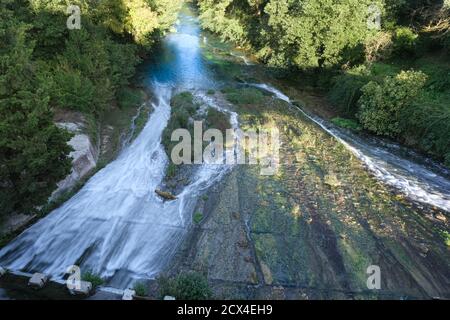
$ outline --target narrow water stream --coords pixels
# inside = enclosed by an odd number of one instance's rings
[[[170,100],[174,92],[182,90],[195,90],[197,97],[213,107],[220,109],[203,91],[216,86],[204,63],[200,45],[201,38],[198,20],[189,9],[184,8],[176,26],[177,32],[168,35],[163,42],[157,65],[153,64],[146,69],[146,82],[153,90],[156,100],[153,104],[154,110],[142,132],[130,145],[126,146],[118,158],[96,174],[73,198],[28,229],[7,246],[0,251],[0,265],[12,270],[31,272],[43,272],[61,279],[68,267],[75,264],[106,279],[110,287],[125,288],[138,279],[152,278],[162,271],[181,243],[189,228],[197,197],[207,188],[220,180],[231,167],[212,165],[202,165],[192,183],[183,190],[176,201],[164,202],[153,192],[163,180],[168,160],[161,144],[161,136],[170,116]],[[443,172],[441,176],[423,164],[416,163],[330,126],[321,119],[306,115],[313,121],[336,138],[359,157],[380,180],[396,187],[413,199],[450,211],[450,181]],[[260,88],[269,91],[290,104],[290,99],[274,88],[266,84],[256,84]],[[233,127],[238,126],[238,114],[223,110],[229,113]],[[242,58],[247,65],[249,60]]]
[[[329,134],[334,137],[361,160],[375,177],[384,183],[395,188],[412,200],[434,206],[443,210],[450,212],[450,174],[447,169],[431,161],[409,151],[395,144],[388,144],[376,138],[368,138],[364,139],[349,132],[339,129],[320,118],[306,113],[300,108],[292,104],[291,99],[277,89],[267,84],[253,84],[251,85],[272,93],[275,97],[288,103],[299,111],[305,116],[318,125]]]

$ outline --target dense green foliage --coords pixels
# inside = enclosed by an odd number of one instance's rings
[[[199,6],[204,27],[220,34],[225,39],[234,41],[241,45],[251,47],[263,61],[275,66],[282,67],[295,66],[301,68],[327,67],[350,61],[360,61],[364,49],[361,45],[373,32],[367,28],[367,12],[369,5],[376,3],[382,9],[382,2],[363,0],[332,1],[328,0],[309,0],[300,2],[295,0],[254,0],[232,1],[198,0]]]
[[[401,114],[405,107],[411,103],[419,94],[425,84],[427,79],[426,75],[421,72],[408,71],[400,73],[394,77],[386,77],[381,84],[371,81],[362,88],[362,95],[358,102],[359,108],[358,118],[364,127],[378,134],[394,137],[401,132],[400,121]]]
[[[67,155],[71,148],[66,144],[69,134],[57,128],[52,121],[53,117],[49,103],[49,93],[43,85],[42,80],[34,69],[31,60],[33,46],[27,41],[26,36],[29,27],[25,24],[14,19],[11,11],[1,10],[0,15],[0,162],[0,198],[1,216],[14,210],[31,210],[33,204],[43,203],[55,187],[57,182],[66,175],[70,167],[70,162]]]
[[[315,85],[328,93],[329,98],[341,116],[358,122],[367,130],[376,134],[389,136],[437,157],[450,165],[450,133],[448,123],[450,111],[450,62],[449,58],[450,40],[450,0],[415,0],[411,1],[385,0],[374,1],[348,0],[197,0],[203,26],[219,35],[225,40],[230,40],[252,51],[257,58],[292,78],[304,78],[305,73],[312,76]],[[418,83],[400,80],[406,75],[417,75]],[[378,11],[381,15],[380,28],[373,24]],[[240,103],[239,98],[229,94],[230,101]],[[403,72],[412,69],[422,73]],[[340,119],[339,125],[348,125]],[[395,89],[388,86],[400,86]]]
[[[71,135],[53,125],[53,111],[57,108],[83,112],[90,118],[99,118],[108,108],[113,100],[117,100],[119,106],[134,104],[133,97],[128,94],[126,88],[135,72],[136,65],[141,61],[140,56],[146,53],[156,41],[175,21],[182,0],[124,0],[104,1],[84,0],[76,1],[54,0],[1,0],[0,5],[0,198],[1,216],[13,211],[29,212],[37,206],[44,204],[58,182],[70,172],[70,147],[66,144]],[[67,9],[69,4],[81,6],[81,29],[69,30],[67,26]]]
[[[160,277],[158,280],[159,288],[161,297],[168,296],[173,296],[179,300],[204,300],[212,298],[212,293],[207,281],[206,277],[199,273],[191,273],[183,273],[173,278]]]
[[[354,120],[353,119],[349,119],[338,117],[336,117],[331,120],[333,124],[343,128],[348,129],[355,131],[361,131],[362,129],[360,125]]]

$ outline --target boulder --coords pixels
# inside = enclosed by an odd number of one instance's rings
[[[136,292],[135,291],[130,289],[126,289],[124,292],[123,297],[122,295],[122,300],[133,300],[133,299],[136,294]]]
[[[44,287],[48,281],[49,280],[49,276],[41,273],[35,273],[30,279],[28,283],[28,285],[36,289],[40,289]]]
[[[175,200],[178,198],[169,192],[162,191],[158,189],[156,189],[155,192],[157,194],[161,197],[167,200]]]

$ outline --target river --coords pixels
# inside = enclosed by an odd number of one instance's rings
[[[186,7],[180,14],[176,27],[177,31],[168,35],[163,41],[160,54],[156,58],[157,62],[145,69],[145,82],[154,93],[153,112],[141,133],[129,146],[125,147],[117,159],[95,174],[76,195],[20,235],[0,252],[0,265],[11,270],[46,273],[57,279],[62,279],[68,267],[72,265],[79,265],[83,271],[89,271],[104,278],[108,286],[119,288],[129,287],[135,281],[153,278],[164,269],[183,241],[191,225],[197,198],[208,188],[219,181],[232,168],[228,166],[214,166],[202,165],[197,171],[192,183],[186,186],[175,201],[165,202],[155,194],[154,190],[161,184],[169,161],[161,144],[161,136],[170,116],[170,100],[173,94],[181,90],[193,90],[198,98],[208,99],[202,92],[217,86],[204,61],[200,44],[203,39],[198,20],[193,13]],[[418,163],[401,157],[380,145],[376,145],[331,126],[319,118],[307,116],[336,138],[359,157],[378,179],[397,188],[414,200],[450,211],[450,181],[444,168],[431,168],[431,164]],[[258,87],[271,92],[278,98],[290,102],[289,98],[268,84],[253,84]],[[223,110],[230,114],[233,126],[237,127],[238,114]],[[244,59],[246,66],[249,60]]]

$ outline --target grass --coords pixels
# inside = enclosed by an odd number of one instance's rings
[[[195,212],[193,218],[193,220],[195,224],[199,224],[203,219],[203,214],[200,212]]]
[[[166,177],[170,179],[176,176],[178,170],[178,166],[176,165],[172,162],[170,162],[167,169],[166,173]]]
[[[135,120],[135,128],[132,139],[134,140],[139,134],[142,131],[149,119],[150,111],[151,111],[149,106],[147,105],[146,105],[142,107],[138,116]]]
[[[207,128],[212,128],[220,130],[224,135],[226,131],[226,129],[231,129],[231,125],[229,121],[229,116],[226,114],[222,112],[210,107],[208,110],[206,118],[206,122]]]
[[[235,89],[229,88],[224,90],[221,92],[225,93],[227,99],[232,103],[238,105],[261,104],[264,100],[264,94],[259,90],[255,88],[251,88]]]
[[[171,101],[171,117],[163,133],[162,139],[162,143],[168,156],[170,157],[172,149],[179,142],[171,140],[172,133],[177,129],[183,128],[188,130],[193,138],[193,125],[192,120],[205,120],[203,130],[205,131],[210,128],[215,128],[225,133],[226,129],[231,128],[228,115],[210,107],[207,110],[206,119],[200,118],[201,115],[197,113],[199,106],[194,100],[194,98],[191,92],[183,92],[174,96]],[[172,178],[176,176],[179,167],[171,163],[168,167],[166,175],[166,178]]]
[[[92,284],[93,288],[95,288],[104,284],[104,280],[99,276],[90,271],[86,271],[88,272],[82,274],[82,280],[85,281],[89,282]]]
[[[148,295],[148,289],[144,282],[138,282],[133,285],[133,289],[136,293],[137,297],[138,296],[144,297]]]
[[[362,129],[361,125],[356,121],[355,120],[338,117],[331,119],[331,122],[337,126],[355,131],[361,131]]]

